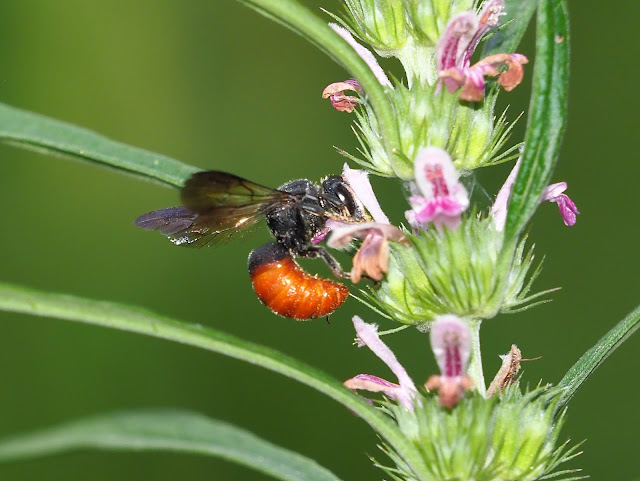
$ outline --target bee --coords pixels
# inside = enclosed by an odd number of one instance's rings
[[[369,220],[365,209],[347,182],[339,174],[328,177],[318,185],[307,179],[289,181],[275,190],[231,174],[217,171],[203,171],[190,176],[181,191],[182,206],[165,208],[144,214],[135,220],[135,225],[147,230],[157,230],[169,238],[175,245],[194,247],[220,244],[264,218],[275,240],[252,251],[248,259],[248,268],[253,288],[259,300],[276,314],[298,320],[304,320],[327,316],[336,310],[348,298],[348,288],[341,283],[309,274],[296,262],[296,258],[321,258],[337,278],[346,277],[339,263],[324,247],[317,245],[318,240],[326,233],[326,224],[329,219],[344,222],[361,222]]]

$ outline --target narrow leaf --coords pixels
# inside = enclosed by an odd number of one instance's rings
[[[509,204],[505,230],[505,239],[512,240],[518,236],[536,209],[544,189],[548,184],[557,159],[567,120],[567,102],[569,59],[569,30],[566,0],[540,0],[538,7],[536,53],[533,81],[533,89],[521,167],[517,176]]]
[[[159,154],[154,153],[117,142],[89,130],[33,113],[15,108],[4,104],[0,104],[0,141],[31,150],[101,164],[128,173],[159,182],[172,187],[180,187],[189,176],[200,169]]]
[[[77,420],[26,434],[17,435],[0,440],[0,462],[28,459],[82,449],[170,451],[219,457],[245,466],[285,481],[341,481],[335,475],[312,460],[295,452],[279,447],[241,428],[191,412],[175,410],[146,410],[110,413]]]
[[[640,306],[639,306],[609,331],[572,366],[558,385],[565,388],[560,400],[560,407],[564,406],[570,400],[577,390],[587,379],[602,363],[608,356],[632,335],[640,326]]]
[[[387,416],[347,389],[338,381],[324,373],[295,359],[269,348],[248,342],[204,326],[177,321],[140,308],[130,307],[104,301],[91,300],[68,295],[49,293],[0,283],[0,310],[55,318],[91,324],[143,334],[201,348],[254,364],[289,377],[313,388],[337,401],[358,415],[395,449],[414,470],[417,480],[428,480],[428,472],[418,451]]]
[[[514,53],[526,31],[536,9],[537,4],[537,0],[505,0],[505,15],[501,18],[501,22],[504,26],[497,32],[490,37],[485,44],[481,58],[497,53]]]

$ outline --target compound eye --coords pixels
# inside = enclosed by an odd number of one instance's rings
[[[359,214],[361,214],[359,207],[356,203],[354,195],[350,188],[343,184],[338,184],[336,187],[335,192],[338,197],[351,215],[355,217]]]
[[[349,185],[344,180],[342,176],[334,175],[325,179],[322,185],[323,190],[326,194],[330,194],[341,203],[337,206],[334,202],[334,207],[346,210],[351,220],[359,221],[365,218],[364,208]]]

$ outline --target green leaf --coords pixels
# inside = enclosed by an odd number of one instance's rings
[[[527,30],[528,26],[533,15],[536,10],[537,0],[505,0],[505,10],[506,14],[501,19],[502,28],[494,34],[486,41],[481,58],[497,53],[514,53]]]
[[[359,416],[366,422],[402,456],[404,460],[414,471],[418,480],[429,480],[428,472],[418,451],[387,416],[347,389],[341,383],[325,373],[272,349],[242,340],[204,326],[186,323],[162,316],[145,309],[130,307],[104,301],[85,299],[73,296],[51,293],[0,283],[0,310],[68,320],[139,333],[205,349],[248,362],[284,375],[309,386],[337,401]]]
[[[557,159],[567,120],[567,99],[569,67],[569,30],[567,5],[565,0],[540,0],[538,8],[537,27],[536,58],[533,79],[533,89],[521,166],[510,199],[505,229],[505,240],[512,241],[519,235],[538,206],[543,190],[548,184]]]
[[[609,331],[572,366],[559,383],[560,386],[565,388],[559,402],[561,407],[567,404],[577,390],[587,379],[604,361],[608,356],[632,335],[640,326],[640,306],[639,306]]]
[[[0,441],[0,462],[28,459],[80,449],[132,450],[169,451],[215,456],[243,465],[285,481],[341,481],[335,475],[307,457],[272,444],[241,428],[191,412],[175,410],[145,410],[110,413],[81,419],[29,433],[13,436]]]
[[[33,113],[15,108],[4,104],[0,104],[0,140],[13,145],[35,151],[101,164],[131,174],[159,182],[172,187],[180,187],[189,176],[200,169],[159,154],[136,148],[114,141],[89,130]]]
[[[238,0],[267,17],[281,24],[300,35],[316,46],[349,72],[359,83],[366,94],[367,100],[374,110],[379,126],[382,139],[389,153],[395,152],[399,147],[399,134],[394,112],[384,88],[379,82],[365,61],[356,53],[354,49],[328,26],[328,22],[321,19],[296,0]]]

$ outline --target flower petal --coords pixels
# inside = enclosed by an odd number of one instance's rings
[[[559,210],[564,222],[568,226],[573,226],[577,220],[576,216],[580,213],[575,204],[564,192],[567,188],[566,182],[559,182],[561,183],[552,184],[547,187],[544,192],[540,202],[549,201],[557,203]]]
[[[377,326],[373,324],[366,324],[359,316],[354,316],[353,321],[358,337],[370,350],[386,364],[396,376],[399,382],[399,388],[395,399],[407,409],[412,410],[416,393],[417,391],[415,385],[403,367],[389,348],[380,338],[377,331]]]
[[[338,94],[342,94],[345,90],[349,90],[354,91],[361,93],[362,90],[357,81],[353,80],[348,80],[341,82],[336,82],[329,85],[323,90],[322,97],[325,99],[333,95]]]
[[[505,7],[504,0],[487,0],[482,5],[482,9],[479,14],[478,25],[477,29],[473,37],[464,51],[464,56],[462,60],[463,65],[469,66],[471,58],[478,44],[482,38],[490,29],[499,24],[501,16],[505,15]]]
[[[461,221],[461,214],[469,207],[469,199],[467,191],[459,179],[459,175],[448,153],[439,147],[426,147],[419,151],[414,164],[415,172],[415,182],[422,195],[412,196],[409,200],[413,211],[405,211],[405,217],[415,229],[426,229],[428,222],[433,222],[437,229],[441,230],[443,225],[455,230]]]
[[[474,37],[478,28],[479,18],[473,11],[465,11],[453,17],[446,26],[445,30],[436,47],[436,57],[439,71],[461,66],[465,51]]]
[[[559,209],[565,225],[569,226],[573,226],[577,221],[576,215],[580,213],[576,206],[570,198],[566,194],[562,194],[554,200],[558,205]]]
[[[364,241],[353,258],[353,264],[351,272],[351,280],[355,283],[359,282],[364,274],[371,279],[379,281],[388,270],[388,240],[399,242],[405,241],[405,237],[401,230],[395,226],[388,224],[372,222],[364,222],[335,227],[327,243],[328,247],[339,248],[347,246],[354,237],[363,237]]]
[[[506,220],[508,203],[521,163],[521,158],[519,158],[497,195],[494,203],[490,210],[490,213],[493,218],[496,231],[501,232],[504,228]]]
[[[322,94],[322,98],[329,98],[333,107],[337,110],[351,113],[361,102],[359,97],[350,96],[345,94],[345,91],[349,90],[362,93],[362,89],[356,80],[351,79],[343,82],[332,83],[325,88]]]
[[[498,77],[498,81],[503,88],[507,91],[513,90],[516,86],[520,84],[523,78],[524,72],[523,65],[528,63],[527,57],[521,54],[513,54],[499,53],[483,58],[470,69],[478,69],[482,71],[484,76]],[[508,68],[502,73],[496,68],[505,66]]]
[[[388,218],[382,210],[376,197],[368,178],[368,173],[360,169],[351,169],[345,162],[343,169],[342,177],[350,186],[358,198],[377,223],[389,223]]]
[[[473,387],[473,380],[468,376],[460,376],[452,378],[446,378],[443,376],[431,376],[425,384],[425,388],[430,391],[438,390],[439,394],[439,401],[440,405],[448,409],[451,409],[455,407],[463,396],[465,392]]]
[[[353,264],[350,276],[353,283],[358,283],[364,274],[369,278],[379,282],[388,271],[388,255],[389,248],[387,239],[378,233],[370,232],[365,238],[362,244],[353,258]]]
[[[431,146],[421,149],[417,154],[414,165],[416,179],[416,183],[422,194],[428,201],[435,197],[448,195],[450,187],[458,182],[459,175],[448,153],[444,150],[438,147]]]
[[[438,317],[431,327],[430,339],[433,352],[443,377],[447,378],[461,376],[465,375],[467,366],[471,352],[471,338],[469,328],[461,319],[454,315],[443,315]]]
[[[395,390],[400,388],[399,385],[373,375],[365,374],[360,374],[342,383],[348,388],[354,390],[366,390],[372,392],[382,392],[393,398]]]
[[[504,0],[489,0],[483,3],[481,12],[477,14],[472,11],[461,12],[453,17],[447,25],[436,47],[436,56],[439,72],[457,67],[462,68],[468,68],[475,49],[482,38],[490,29],[498,24],[500,16],[504,15]]]
[[[561,182],[559,183],[551,184],[545,188],[543,192],[542,197],[540,202],[548,201],[552,201],[561,194],[565,192],[568,186],[566,182]]]
[[[580,213],[575,204],[564,192],[567,188],[567,182],[562,182],[548,185],[543,192],[540,203],[547,201],[556,202],[558,206],[565,225],[569,226],[573,226],[577,220],[576,216]],[[520,166],[521,160],[519,159],[514,166],[511,172],[499,192],[493,205],[490,210],[490,214],[493,216],[495,228],[499,232],[503,230],[506,220],[508,203]]]
[[[451,409],[457,404],[467,390],[473,386],[473,381],[466,373],[467,367],[471,352],[471,337],[469,327],[455,315],[443,315],[436,319],[431,328],[430,339],[433,352],[441,372],[441,376],[431,376],[425,384],[428,390],[439,389],[439,401],[442,406]]]
[[[525,55],[499,53],[484,58],[472,66],[454,67],[439,72],[439,78],[443,80],[449,92],[453,93],[462,87],[460,95],[461,100],[473,102],[481,101],[484,97],[485,77],[497,77],[499,84],[507,91],[511,91],[522,82],[524,72],[523,65],[529,62]],[[507,66],[506,71],[501,71],[497,68]]]
[[[405,239],[403,232],[397,227],[390,224],[374,222],[362,222],[360,223],[351,223],[333,227],[331,236],[327,242],[327,245],[332,248],[345,248],[355,237],[364,238],[372,231],[376,231],[389,240],[402,243]]]

